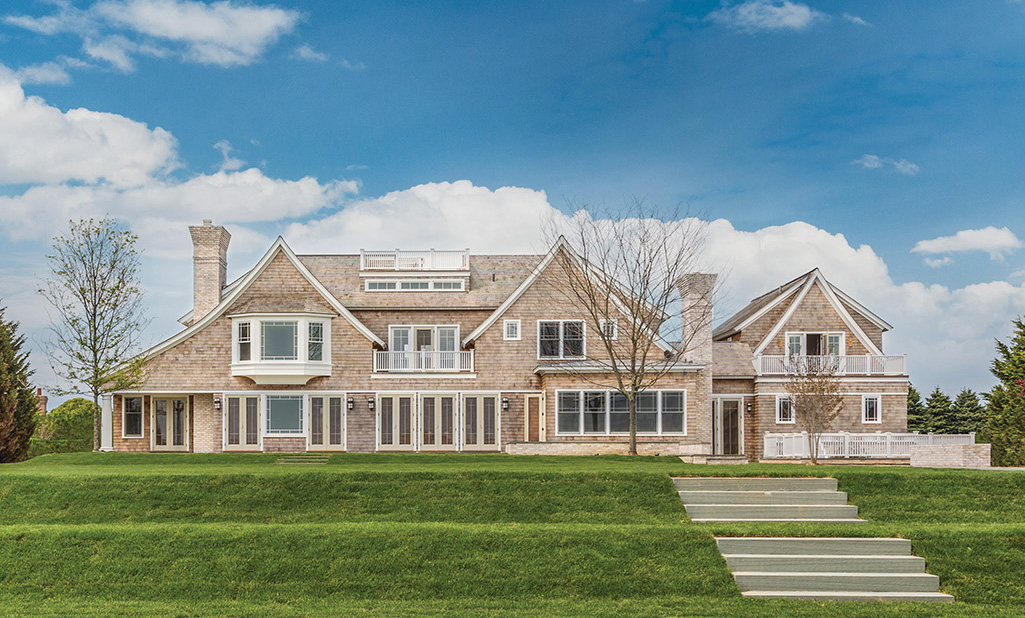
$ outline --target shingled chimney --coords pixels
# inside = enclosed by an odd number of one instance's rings
[[[223,226],[213,226],[211,220],[205,219],[201,226],[188,226],[193,243],[194,279],[194,302],[192,322],[198,321],[219,304],[222,290],[226,284],[227,259],[226,258],[230,235]]]
[[[717,276],[716,274],[690,273],[681,278],[679,282],[682,300],[682,342],[685,347],[684,356],[686,360],[710,365],[712,361],[712,331],[713,313],[712,298]]]

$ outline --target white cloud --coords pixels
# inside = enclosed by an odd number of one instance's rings
[[[115,114],[97,112],[79,108],[63,112],[37,97],[26,97],[14,73],[0,65],[0,151],[0,183],[18,184],[78,181],[89,183],[105,182],[120,186],[138,185],[177,166],[176,142],[171,134],[160,128],[151,129],[146,125]]]
[[[947,265],[953,262],[952,258],[948,257],[943,257],[941,258],[924,258],[923,262],[928,266],[934,268],[939,268],[943,266]]]
[[[367,69],[366,65],[362,61],[353,63],[346,59],[342,59],[339,64],[344,68],[353,71],[361,71]]]
[[[71,79],[70,75],[65,68],[56,62],[51,61],[44,63],[22,67],[13,72],[19,82],[23,84],[46,84],[65,85],[70,83]]]
[[[301,16],[299,12],[271,6],[257,6],[244,1],[222,0],[210,3],[188,0],[100,0],[87,9],[78,9],[65,2],[59,2],[56,14],[38,17],[18,15],[4,17],[4,22],[44,35],[71,33],[82,36],[84,52],[93,58],[107,62],[120,71],[131,72],[135,66],[133,57],[142,54],[158,57],[166,57],[173,54],[192,62],[227,67],[252,64],[282,36],[294,30]]]
[[[886,167],[891,167],[899,173],[912,176],[917,174],[922,170],[918,165],[903,158],[897,160],[890,158],[886,158],[873,154],[865,154],[861,157],[851,162],[852,164],[859,165],[866,169],[880,169]]]
[[[911,251],[915,253],[935,254],[980,251],[988,253],[992,260],[1001,262],[1005,259],[1005,255],[1025,246],[1021,240],[1007,227],[999,228],[990,226],[980,229],[959,230],[955,235],[919,241]]]
[[[868,22],[862,18],[848,13],[843,13],[842,16],[845,20],[853,24],[861,26],[871,26]]]
[[[783,0],[750,0],[737,5],[724,7],[709,14],[706,19],[740,31],[751,33],[766,30],[804,30],[816,22],[828,19],[826,15],[815,10],[804,4]]]
[[[330,57],[325,53],[315,51],[309,44],[304,44],[295,49],[292,55],[293,58],[314,62],[326,62]]]
[[[299,12],[272,7],[263,7],[227,0],[223,0],[209,4],[188,0],[103,0],[92,7],[95,12],[109,22],[152,37],[181,43],[186,46],[185,57],[196,62],[223,66],[246,65],[252,63],[271,45],[294,28],[300,17]]]
[[[234,149],[227,140],[221,140],[213,145],[213,148],[221,152],[223,158],[220,167],[221,171],[235,171],[243,167],[246,162],[230,155]]]

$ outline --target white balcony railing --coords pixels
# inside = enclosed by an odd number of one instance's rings
[[[854,355],[832,356],[798,356],[764,355],[756,358],[756,369],[760,375],[785,375],[795,373],[795,368],[805,366],[835,367],[837,375],[906,375],[906,355]]]
[[[440,373],[473,372],[473,350],[467,351],[374,351],[374,372],[413,373]]]
[[[438,251],[434,250],[420,251],[405,251],[396,249],[384,251],[360,251],[360,270],[397,271],[464,271],[469,270],[469,249],[454,251]]]
[[[975,444],[975,433],[961,434],[873,433],[855,433],[839,432],[819,434],[817,458],[910,458],[912,446],[927,445],[948,445]],[[807,432],[798,433],[764,433],[763,457],[767,459],[779,459],[792,458],[805,459],[810,457],[810,441]]]

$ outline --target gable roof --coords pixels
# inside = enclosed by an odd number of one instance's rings
[[[586,273],[593,272],[593,267],[581,258],[573,249],[564,236],[560,235],[554,244],[537,265],[515,290],[476,328],[463,339],[462,343],[464,347],[479,337],[498,321],[501,317],[540,277],[560,251],[564,252],[576,266]],[[657,333],[653,333],[652,342],[661,349],[668,352],[677,352],[676,348]],[[615,294],[610,294],[610,298],[619,310],[625,315],[630,313]],[[618,289],[620,293],[625,293],[622,289]]]
[[[818,286],[836,313],[855,336],[873,354],[882,356],[882,352],[866,334],[854,319],[844,303],[848,304],[875,325],[885,331],[891,329],[890,325],[836,288],[826,280],[819,269],[815,268],[807,273],[754,300],[746,307],[721,325],[713,332],[713,339],[718,340],[724,339],[742,330],[790,297],[796,295],[788,308],[760,342],[754,351],[754,355],[759,355],[776,336],[793,315],[813,286]]]
[[[283,255],[338,314],[345,319],[359,332],[372,342],[384,348],[386,344],[368,328],[352,315],[350,311],[336,299],[299,259],[280,235],[267,252],[250,271],[224,289],[219,304],[204,316],[179,333],[146,351],[141,355],[143,359],[149,359],[173,347],[186,340],[221,316],[259,277],[279,254]]]

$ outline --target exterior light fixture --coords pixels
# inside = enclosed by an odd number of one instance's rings
[[[349,410],[353,410],[355,406],[355,403],[354,398],[348,396],[347,401],[347,409]]]
[[[222,401],[221,396],[217,395],[213,397],[213,405],[215,410],[221,410],[222,408]]]
[[[375,410],[375,400],[373,397],[369,397],[367,403],[368,407],[371,411]]]
[[[501,406],[503,410],[508,410],[509,408],[509,399],[505,397],[503,397],[501,401]]]

